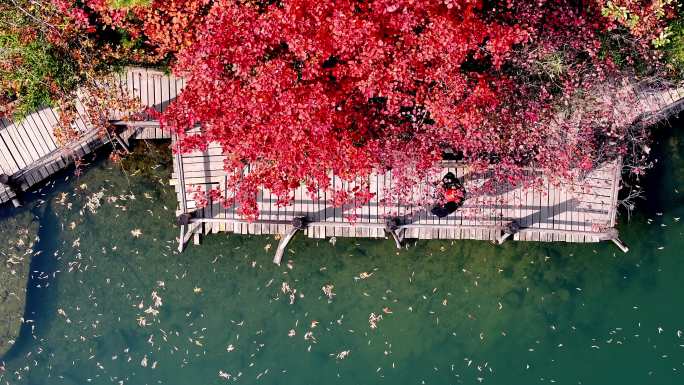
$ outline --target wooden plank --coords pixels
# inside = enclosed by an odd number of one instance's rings
[[[371,192],[375,194],[371,201],[369,205],[369,222],[380,222],[380,218],[379,209],[380,202],[378,200],[380,194],[379,190],[382,186],[379,185],[380,176],[376,173],[369,177],[370,181],[370,186]]]
[[[553,182],[549,180],[548,182],[549,188],[549,196],[550,214],[551,216],[549,224],[548,223],[547,228],[554,229],[556,228],[556,223],[558,220],[558,215],[560,212],[560,208],[559,206],[560,202],[559,197],[560,199],[558,188]]]
[[[11,138],[7,132],[5,131],[4,127],[0,126],[0,151],[3,155],[5,170],[9,175],[13,174],[21,168],[25,166],[25,164],[15,148]]]
[[[529,192],[529,188],[523,186],[520,189],[520,197],[521,209],[519,214],[520,216],[520,224],[522,228],[528,228],[532,223],[529,216],[531,212],[529,208],[531,203],[530,193]],[[525,171],[524,179],[526,183],[528,179],[527,171]]]
[[[50,150],[47,146],[41,134],[39,129],[32,123],[28,116],[18,122],[14,125],[19,125],[23,127],[24,131],[27,135],[27,139],[32,143],[33,147],[36,151],[38,158],[41,158],[50,152]]]
[[[146,107],[148,104],[148,99],[147,78],[147,72],[138,70],[134,72],[135,78],[135,86],[138,98],[142,107]]]
[[[169,76],[161,76],[161,96],[162,102],[160,106],[160,111],[163,112],[167,109],[171,99],[171,85]]]
[[[386,189],[388,188],[388,178],[389,170],[378,175],[378,209],[379,220],[384,222],[385,218],[389,215],[387,208],[388,201],[387,203],[388,198]]]
[[[608,223],[610,227],[614,227],[616,225],[617,209],[617,201],[620,188],[622,161],[620,160],[616,160],[614,167],[613,192],[611,198],[611,203],[608,215]]]
[[[15,127],[8,121],[4,119],[0,119],[0,128],[5,135],[6,143],[15,159],[22,169],[23,168],[32,163],[36,159],[32,158],[22,139],[19,135]]]
[[[54,117],[54,113],[51,109],[47,108],[39,110],[35,116],[36,124],[45,127],[44,136],[47,143],[49,143],[50,147],[54,150],[60,147],[55,137],[55,129],[57,125],[58,121]]]
[[[184,87],[184,79],[179,77],[175,77],[175,89],[176,97],[177,97],[181,94],[182,90]]]
[[[109,81],[111,86],[116,88],[115,89],[116,96],[118,100],[125,100],[125,96],[124,87],[125,82],[124,77],[125,75],[120,72],[115,72],[117,73],[113,73]],[[116,109],[108,110],[108,115],[110,119],[121,119],[125,116],[122,110]]]
[[[174,101],[178,94],[177,86],[176,85],[176,81],[177,79],[175,75],[171,72],[167,77],[168,81],[169,93],[169,103],[167,103],[167,105]]]
[[[16,147],[12,138],[5,128],[0,124],[0,143],[8,168],[12,170],[12,174],[22,168],[26,166],[26,164],[20,154]]]
[[[162,94],[162,76],[158,75],[153,75],[149,77],[152,84],[153,93],[154,97],[154,105],[152,106],[155,110],[160,111],[162,106],[163,101]],[[155,126],[154,133],[154,138],[157,139],[162,137],[161,129],[159,126]]]
[[[43,119],[43,112],[37,111],[27,117],[30,123],[33,124],[34,128],[38,132],[42,139],[45,147],[48,153],[58,149],[58,147],[52,136],[53,128],[51,124]]]
[[[461,181],[461,182],[465,187],[465,181],[464,177],[467,170],[463,165],[458,167],[454,167],[453,169],[457,178]],[[456,225],[464,225],[463,218],[464,212],[462,208],[454,212],[452,223]],[[466,199],[469,198],[467,190],[467,185],[466,188]]]
[[[56,130],[58,130],[60,126],[59,120],[59,116],[58,111],[52,108],[48,109],[42,110],[44,118],[49,121],[52,128],[50,134],[59,148],[65,143],[61,143],[57,138],[56,134]]]
[[[34,159],[34,162],[38,160],[44,156],[48,152],[42,148],[40,142],[38,133],[34,133],[32,127],[25,123],[25,118],[20,121],[13,122],[14,126],[17,130],[17,131],[21,136],[26,147],[29,151]]]
[[[475,208],[473,206],[474,201],[473,201],[472,196],[470,199],[466,199],[463,206],[464,211],[461,220],[461,226],[470,226],[474,225],[473,216]],[[473,170],[469,167],[466,167],[463,172],[463,184],[472,187],[475,178]],[[470,233],[467,233],[467,238],[470,238]],[[467,190],[470,187],[466,187]]]
[[[3,142],[0,139],[0,173],[8,175],[12,175],[16,171],[16,167],[12,162],[14,161],[5,159],[5,155],[10,155]]]
[[[78,95],[76,99],[74,104],[77,114],[77,116],[74,123],[81,133],[86,133],[90,131],[95,127],[91,121],[89,117],[88,109],[86,106],[87,99],[83,95]]]
[[[163,75],[149,74],[149,79],[151,83],[151,87],[152,91],[151,95],[153,95],[153,104],[151,107],[158,111],[161,111],[161,107],[163,102],[162,93],[162,79]]]
[[[671,104],[672,104],[676,103],[679,98],[678,97],[678,93],[677,95],[676,91],[671,88],[668,87],[667,90],[668,95],[670,99]]]
[[[574,211],[575,218],[578,223],[578,227],[575,229],[579,231],[584,231],[586,228],[586,213],[585,211],[588,207],[587,203],[584,202],[578,197],[580,200]]]
[[[45,165],[41,165],[37,168],[38,172],[42,175],[42,178],[39,179],[38,182],[41,182],[46,179],[53,174],[52,173]]]
[[[574,204],[575,204],[570,190],[565,186],[561,186],[560,191],[561,207],[562,213],[560,217],[561,219],[561,224],[559,228],[563,230],[572,230],[572,225],[573,217],[572,212]]]
[[[146,100],[144,106],[147,107],[154,107],[155,103],[155,85],[154,76],[152,71],[146,69],[143,73],[143,77],[142,78],[145,85],[146,95]]]
[[[10,120],[7,128],[9,131],[14,130],[16,136],[15,137],[23,146],[24,149],[26,149],[28,157],[32,163],[40,159],[41,155],[33,142],[32,134],[29,133],[25,127],[21,124]]]
[[[550,188],[549,183],[547,178],[543,178],[542,185],[538,193],[540,210],[539,221],[538,227],[542,229],[549,229],[549,224],[553,222],[552,202],[550,199]]]
[[[134,99],[139,101],[139,93],[140,95],[139,88],[136,86],[137,82],[137,76],[136,72],[132,69],[128,69],[125,74],[126,81],[125,86],[125,90],[127,94],[128,98]]]
[[[567,191],[569,201],[567,207],[569,224],[568,229],[574,231],[579,230],[579,219],[577,213],[577,208],[579,204],[579,200],[574,192],[570,187]]]

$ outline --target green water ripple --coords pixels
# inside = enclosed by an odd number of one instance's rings
[[[264,236],[210,235],[181,254],[176,253],[173,190],[165,182],[169,171],[164,166],[128,177],[108,161],[99,161],[82,176],[43,190],[29,206],[39,216],[42,254],[34,260],[25,325],[15,348],[6,356],[2,384],[328,384],[549,384],[681,384],[684,367],[684,329],[682,243],[684,208],[678,190],[684,180],[683,146],[675,136],[662,139],[660,166],[648,181],[649,199],[620,231],[632,250],[625,255],[609,244],[579,245],[508,242],[500,247],[477,241],[410,241],[408,249],[396,250],[391,240],[312,240],[299,236],[289,246],[282,267],[270,263],[277,240]],[[86,205],[100,192],[100,205],[92,213]],[[368,321],[371,313],[382,316],[374,330]],[[330,300],[321,289],[332,284],[334,297]],[[294,301],[282,290],[284,282],[294,291]],[[153,292],[161,298],[161,306],[154,306]],[[348,356],[340,360],[336,355],[348,351]]]

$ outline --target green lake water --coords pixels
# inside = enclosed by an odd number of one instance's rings
[[[610,243],[582,245],[508,242],[501,246],[475,241],[419,241],[398,252],[392,240],[311,240],[298,236],[290,245],[282,267],[270,262],[278,241],[266,236],[210,235],[180,255],[176,251],[175,203],[172,188],[166,184],[169,170],[162,166],[125,176],[118,167],[105,160],[95,161],[78,179],[67,172],[31,197],[22,212],[31,211],[40,225],[28,289],[28,301],[22,333],[5,358],[1,384],[261,384],[671,384],[684,384],[684,145],[680,122],[672,128],[662,129],[654,149],[660,161],[644,182],[647,193],[628,223],[622,214],[621,237],[632,249],[625,255]],[[144,313],[153,303],[153,291],[162,299],[157,314]],[[293,301],[282,290],[284,282],[297,292]],[[323,285],[334,285],[332,300],[322,292]],[[369,322],[370,314],[383,315],[374,329]],[[3,217],[18,213],[5,207]],[[144,315],[146,326],[138,325]]]

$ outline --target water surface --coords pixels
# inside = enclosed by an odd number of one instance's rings
[[[684,367],[684,240],[684,197],[684,142],[676,127],[662,130],[654,151],[659,154],[657,167],[644,182],[648,194],[628,223],[623,214],[620,232],[632,251],[625,255],[610,243],[582,245],[508,242],[500,247],[477,241],[419,241],[398,252],[392,240],[310,240],[298,236],[291,244],[281,267],[270,263],[278,241],[268,236],[212,235],[178,255],[174,219],[175,202],[166,166],[152,167],[128,176],[108,160],[98,160],[81,176],[44,187],[23,210],[33,212],[40,224],[37,258],[33,260],[25,322],[20,338],[4,359],[5,369],[0,382],[10,384],[308,384],[682,384]],[[374,329],[369,322],[370,314],[383,315]],[[332,284],[334,297],[330,300],[321,289]],[[293,302],[283,284],[296,291]],[[161,299],[155,308],[153,292]]]

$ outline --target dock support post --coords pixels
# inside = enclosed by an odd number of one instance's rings
[[[393,238],[395,242],[397,249],[401,249],[405,233],[405,229],[400,227],[400,217],[390,217],[386,218],[385,225],[385,231],[390,234]]]
[[[503,234],[497,239],[497,244],[501,244],[508,238],[516,233],[520,230],[520,226],[518,222],[514,220],[509,223],[506,226],[503,230]]]
[[[183,252],[187,238],[186,232],[189,230],[189,226],[191,217],[191,214],[184,213],[177,216],[177,224],[179,225],[180,229],[179,245],[178,250],[179,252]]]
[[[614,228],[610,228],[598,238],[601,241],[606,241],[608,240],[614,243],[619,249],[625,253],[629,252],[629,248],[619,239],[619,235],[617,229]]]
[[[185,230],[186,226],[185,225],[181,225],[180,228],[180,233],[178,249],[179,253],[182,253],[184,249],[185,245]]]
[[[496,243],[500,245],[501,244],[508,238],[512,235],[511,233],[503,232],[503,233],[496,241]]]
[[[402,229],[391,231],[390,232],[395,242],[397,249],[401,249],[402,247],[406,229]]]
[[[615,237],[616,238],[612,238],[611,240],[619,249],[625,253],[626,253],[630,250],[629,249],[619,238]]]
[[[123,138],[117,132],[113,132],[112,135],[116,141],[122,148],[127,154],[130,154],[131,152],[129,147]]]
[[[286,234],[281,234],[281,238],[278,245],[273,261],[276,265],[280,265],[283,256],[287,245],[294,236],[298,230],[303,230],[306,226],[306,218],[300,216],[292,219],[292,227],[288,230]]]

